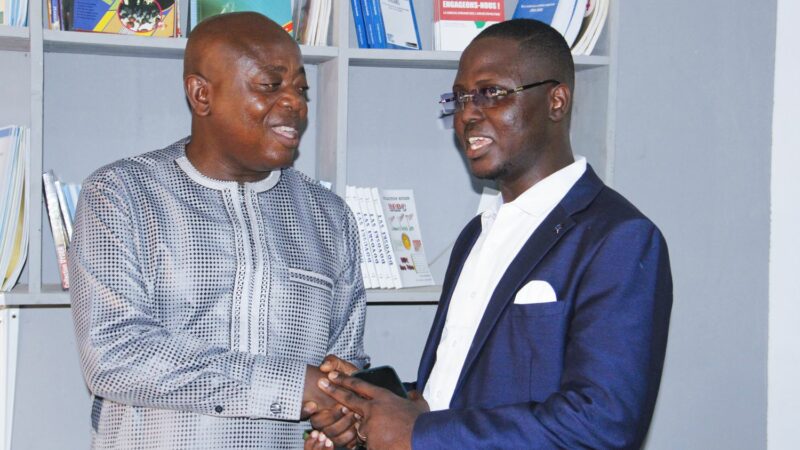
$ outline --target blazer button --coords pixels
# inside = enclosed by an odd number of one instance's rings
[[[223,413],[221,412],[225,409],[223,407],[218,405],[219,406],[216,406],[214,410],[218,413]]]
[[[274,403],[270,405],[270,410],[273,415],[278,415],[281,413],[282,409],[281,405],[277,403]]]

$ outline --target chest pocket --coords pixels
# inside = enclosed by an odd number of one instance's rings
[[[313,272],[300,269],[288,268],[290,281],[302,284],[314,288],[320,289],[330,296],[333,292],[333,280],[323,275]]]

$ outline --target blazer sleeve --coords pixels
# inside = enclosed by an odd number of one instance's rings
[[[485,409],[446,410],[423,414],[416,421],[413,433],[413,448],[424,449],[450,448],[455,442],[470,448],[510,448],[539,449],[562,448],[638,448],[644,439],[652,414],[659,386],[665,351],[672,300],[672,284],[666,243],[657,228],[645,218],[622,223],[611,230],[593,254],[587,256],[589,263],[578,285],[574,314],[569,326],[563,372],[559,390],[540,403],[530,402]]]

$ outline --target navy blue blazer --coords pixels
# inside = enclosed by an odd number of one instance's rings
[[[448,410],[426,413],[418,417],[413,429],[413,449],[473,448],[478,449],[639,448],[646,434],[656,400],[664,359],[672,300],[672,283],[666,243],[657,227],[622,196],[603,184],[589,166],[584,174],[526,242],[505,273],[492,296],[471,345]],[[453,249],[443,285],[441,298],[419,367],[417,389],[422,393],[433,366],[454,287],[466,258],[481,231],[480,217],[474,218],[461,233]],[[544,280],[554,288],[557,302],[532,304],[514,304],[515,294],[530,280]]]

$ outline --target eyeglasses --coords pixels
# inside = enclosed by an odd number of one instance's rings
[[[482,109],[496,107],[501,100],[507,96],[524,90],[551,83],[560,84],[560,82],[554,79],[546,80],[516,87],[510,90],[496,86],[486,87],[478,89],[474,89],[468,92],[450,93],[441,94],[439,102],[441,104],[443,114],[448,115],[464,109],[465,105],[470,101],[474,102],[475,106]]]

